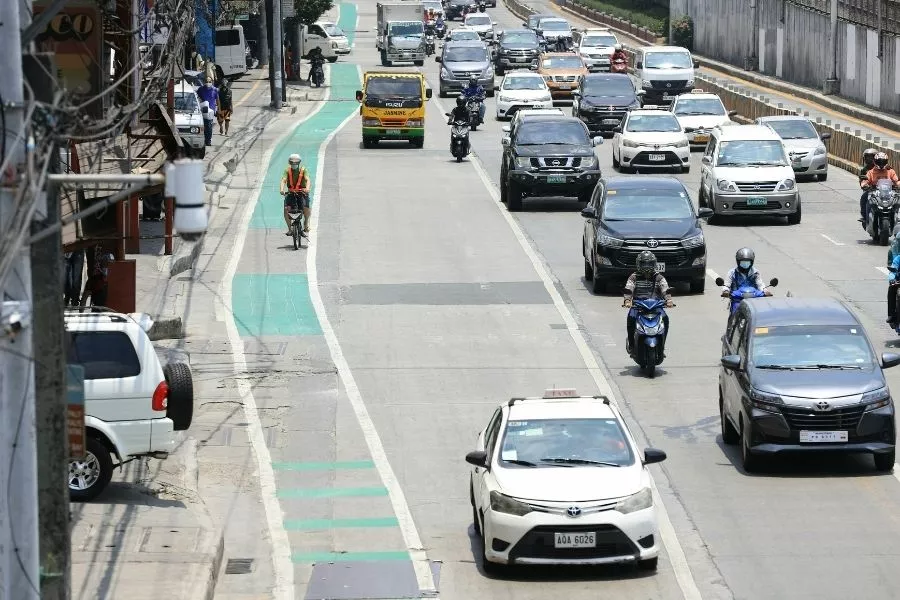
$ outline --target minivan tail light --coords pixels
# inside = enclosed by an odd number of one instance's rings
[[[169,388],[166,381],[162,381],[156,388],[152,397],[152,411],[167,411],[167,403]]]

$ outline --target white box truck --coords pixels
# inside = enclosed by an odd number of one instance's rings
[[[424,7],[421,2],[411,1],[404,2],[384,3],[377,3],[377,29],[376,45],[381,53],[381,62],[383,66],[389,66],[396,62],[412,62],[417,66],[422,66],[426,57],[424,34]]]

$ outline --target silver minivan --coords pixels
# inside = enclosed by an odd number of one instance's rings
[[[462,91],[468,84],[469,79],[473,77],[477,78],[479,84],[485,89],[488,96],[494,96],[494,71],[490,51],[482,41],[466,41],[450,42],[445,45],[441,56],[435,56],[435,61],[442,64],[439,77],[439,93],[441,97],[446,97],[449,93]]]

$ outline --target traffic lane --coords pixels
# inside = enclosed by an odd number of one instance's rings
[[[322,201],[340,204],[340,253],[337,279],[328,283],[327,310],[393,466],[401,482],[431,559],[444,561],[441,578],[442,598],[536,598],[559,592],[571,597],[591,597],[594,580],[624,595],[664,598],[680,597],[677,583],[663,558],[658,576],[639,576],[630,569],[572,570],[566,569],[514,570],[509,580],[489,580],[479,573],[472,550],[471,512],[468,496],[468,467],[463,459],[499,402],[515,395],[539,395],[546,387],[572,385],[589,393],[594,386],[572,341],[529,262],[502,216],[496,211],[472,165],[453,163],[448,148],[448,127],[434,104],[427,110],[426,142],[422,151],[388,144],[373,150],[360,150],[360,133],[355,122],[341,132],[328,152],[341,172],[339,193]],[[402,177],[384,178],[384,172],[397,173],[402,164]]]

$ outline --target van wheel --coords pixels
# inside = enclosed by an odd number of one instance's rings
[[[424,65],[424,60],[420,60],[418,61],[414,61],[414,65],[418,67],[423,67]]]
[[[97,497],[107,486],[112,476],[113,466],[110,451],[101,441],[89,435],[86,439],[85,455],[82,460],[69,460],[68,482],[70,499],[74,501],[89,501]]]
[[[191,369],[186,363],[170,363],[163,369],[169,389],[166,416],[173,421],[175,431],[187,430],[191,425],[193,413],[194,396]]]
[[[875,464],[876,470],[880,472],[890,472],[893,470],[895,462],[895,450],[889,451],[891,452],[875,454],[873,456]]]
[[[337,55],[333,57],[328,57],[327,59],[329,63],[335,63],[338,59]]]

